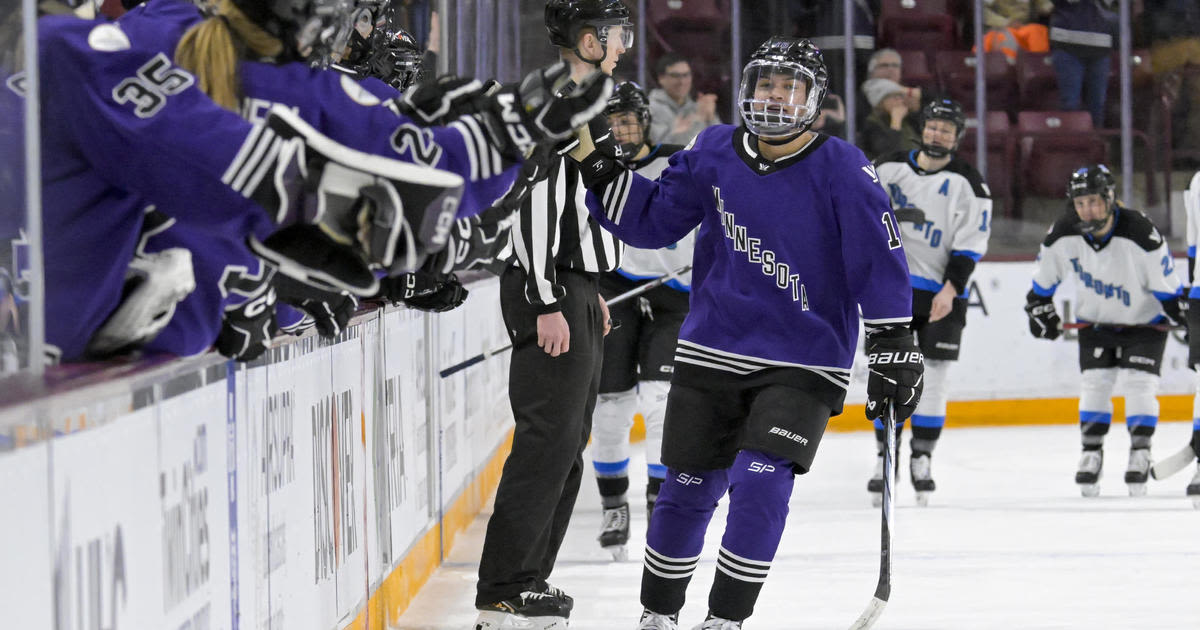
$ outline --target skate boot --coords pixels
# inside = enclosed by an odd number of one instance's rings
[[[541,585],[540,592],[558,600],[564,612],[564,616],[568,616],[573,609],[573,598],[560,589],[546,582],[540,582]]]
[[[910,460],[910,470],[912,483],[915,491],[918,505],[923,507],[928,505],[929,496],[936,489],[936,485],[931,476],[931,455],[927,453],[914,453]]]
[[[1075,482],[1079,485],[1082,496],[1087,497],[1095,497],[1099,495],[1099,481],[1103,460],[1103,450],[1084,450],[1081,455],[1078,470],[1075,477]]]
[[[1192,501],[1195,508],[1200,510],[1200,463],[1198,463],[1196,473],[1191,480],[1186,490],[1186,494]]]
[[[701,624],[694,627],[693,630],[741,630],[742,626],[742,622],[715,617],[710,614],[706,620]]]
[[[1146,492],[1146,483],[1148,479],[1151,461],[1149,448],[1136,448],[1130,450],[1128,465],[1125,474],[1125,481],[1128,486],[1130,496],[1144,496]]]
[[[872,476],[868,483],[867,489],[871,496],[872,507],[881,507],[883,499],[882,493],[884,486],[883,472],[884,468],[884,458],[882,454],[877,455],[877,462]]]
[[[566,630],[568,626],[569,609],[562,598],[544,592],[526,591],[516,597],[504,600],[479,608],[479,615],[471,629],[475,630]]]
[[[678,630],[678,615],[664,615],[652,612],[648,610],[644,610],[636,630]]]
[[[602,530],[598,538],[602,548],[611,553],[615,561],[628,561],[628,550],[627,545],[630,535],[630,517],[628,504],[625,503],[612,508],[604,508],[602,518]]]

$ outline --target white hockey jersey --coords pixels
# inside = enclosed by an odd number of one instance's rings
[[[1186,232],[1187,254],[1189,259],[1195,260],[1197,249],[1197,245],[1200,241],[1200,171],[1193,176],[1189,186],[1184,193],[1184,202],[1186,214]],[[1189,297],[1200,297],[1200,288],[1196,280],[1196,269],[1191,270]]]
[[[1075,282],[1077,300],[1077,319],[1082,322],[1134,325],[1161,322],[1164,318],[1161,301],[1182,294],[1182,283],[1175,271],[1174,262],[1166,243],[1152,222],[1140,211],[1118,207],[1114,226],[1107,238],[1095,241],[1083,235],[1078,229],[1079,217],[1072,211],[1056,221],[1042,243],[1033,280],[1033,292],[1042,296],[1051,296],[1061,282]]]
[[[625,247],[620,266],[616,272],[627,278],[634,280],[644,280],[662,277],[670,272],[692,264],[697,228],[675,243],[667,247],[655,250],[642,249],[629,246]],[[630,168],[649,179],[657,179],[661,173],[669,164],[669,157],[683,148],[682,146],[661,144],[654,147],[648,155],[638,162],[631,164]],[[681,291],[690,291],[691,275],[690,271],[664,283],[665,285]]]
[[[932,172],[923,170],[916,163],[917,150],[892,154],[879,159],[876,164],[876,170],[884,189],[888,192],[900,223],[904,246],[913,287],[937,293],[950,280],[964,297],[969,276],[975,264],[986,252],[990,235],[993,204],[986,184],[978,172],[962,159],[955,157],[942,169]],[[952,257],[964,256],[956,265],[951,263]],[[923,215],[923,220],[913,220],[912,215]]]

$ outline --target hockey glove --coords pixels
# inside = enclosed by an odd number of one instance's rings
[[[1051,298],[1038,295],[1031,290],[1027,295],[1027,303],[1025,307],[1029,320],[1030,330],[1034,337],[1053,340],[1059,337],[1062,331],[1062,324]]]
[[[121,302],[89,340],[85,352],[88,357],[97,359],[136,349],[153,339],[167,326],[174,314],[176,305],[196,288],[190,249],[170,248],[159,252],[134,256],[126,273]]]
[[[395,101],[397,109],[403,114],[427,126],[443,125],[462,115],[476,113],[478,99],[494,92],[500,87],[497,82],[490,80],[484,83],[477,80],[453,75],[444,75],[433,81],[419,84],[411,88]]]
[[[914,335],[906,328],[895,328],[868,336],[866,351],[869,371],[867,387],[868,400],[865,411],[868,419],[873,420],[881,416],[884,399],[890,399],[894,405],[897,423],[910,417],[918,404],[923,388],[923,356],[916,344]]]
[[[1186,331],[1188,322],[1187,317],[1190,307],[1188,299],[1181,294],[1161,302],[1162,307],[1165,314],[1171,325],[1183,327]]]
[[[505,157],[514,161],[527,155],[537,144],[553,144],[568,138],[580,127],[602,112],[613,89],[613,79],[598,71],[594,72],[572,89],[564,93],[570,86],[570,68],[565,62],[560,61],[547,67],[530,72],[519,85],[505,86],[489,99],[489,108],[480,115],[489,132],[490,138],[497,150]]]
[[[595,150],[605,157],[615,161],[624,161],[626,157],[621,144],[617,141],[606,116],[602,114],[589,121],[588,128]]]
[[[385,280],[388,300],[394,303],[402,303],[411,308],[429,312],[445,312],[461,306],[467,297],[469,292],[453,274],[441,278],[426,272],[417,272]]]
[[[215,343],[216,349],[221,355],[234,360],[246,362],[255,360],[270,347],[271,342],[278,329],[275,317],[276,292],[273,288],[268,287],[262,294],[224,312],[222,326]]]
[[[318,334],[323,337],[334,337],[344,331],[350,319],[357,309],[358,302],[355,296],[319,290],[282,275],[276,275],[274,282],[279,300],[298,308],[314,321]]]

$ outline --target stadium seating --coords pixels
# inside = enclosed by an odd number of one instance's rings
[[[1020,50],[1017,57],[1016,75],[1019,92],[1018,105],[1021,110],[1032,111],[1046,111],[1058,109],[1060,105],[1057,75],[1051,61],[1050,53],[1032,53]]]
[[[986,116],[987,172],[986,181],[991,191],[993,199],[1003,201],[1003,207],[1007,213],[1011,213],[1013,208],[1012,194],[1013,184],[1012,172],[1015,152],[1010,122],[1007,114],[1002,111],[988,111]],[[977,168],[976,159],[978,118],[972,117],[967,120],[967,131],[960,144],[957,155]]]
[[[927,94],[937,90],[938,86],[937,78],[930,65],[924,50],[900,50],[899,52],[902,62],[902,74],[901,83],[906,86],[919,86]]]
[[[939,51],[935,58],[935,68],[942,87],[948,96],[956,100],[968,111],[975,111],[976,61],[975,54],[969,51]],[[1017,86],[1015,72],[1002,53],[994,52],[984,54],[987,107],[988,111],[1003,111],[1012,116],[1017,112]]]
[[[1053,197],[1064,195],[1066,183],[1071,172],[1083,165],[1107,161],[1108,146],[1106,141],[1094,131],[1090,113],[1083,111],[1021,111],[1018,116],[1017,130],[1020,179],[1017,188],[1018,197],[1032,195]]]
[[[880,45],[905,50],[921,50],[931,55],[940,50],[957,48],[957,24],[949,9],[948,0],[883,0],[878,22]]]

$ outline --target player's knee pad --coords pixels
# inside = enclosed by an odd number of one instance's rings
[[[731,513],[735,510],[746,510],[764,517],[775,518],[785,518],[788,510],[788,504],[794,484],[794,474],[791,461],[786,458],[756,450],[742,450],[737,456],[729,471]]]
[[[942,360],[926,360],[924,371],[924,386],[919,403],[914,413],[914,417],[919,416],[945,418],[948,396],[947,382],[950,365],[954,362]]]
[[[653,559],[665,564],[659,568],[665,570],[667,566],[679,568],[686,564],[693,570],[703,545],[705,532],[720,499],[729,488],[728,470],[684,471],[671,469],[660,487],[654,506],[654,513],[647,535],[647,567]]]
[[[631,389],[626,391],[599,395],[593,415],[592,433],[593,461],[599,463],[627,462],[630,456],[629,437],[637,401],[636,392]]]
[[[1134,448],[1142,446],[1141,442],[1135,439],[1140,436],[1148,436],[1152,435],[1157,424],[1160,410],[1157,394],[1160,377],[1146,372],[1134,370],[1127,370],[1124,375],[1126,418],[1127,429],[1135,438]]]
[[[659,489],[657,506],[668,504],[682,510],[711,513],[730,486],[729,472],[725,470],[683,471],[671,468]]]
[[[1118,372],[1116,368],[1086,369],[1081,374],[1081,391],[1079,407],[1081,415],[1085,412],[1102,413],[1107,413],[1110,420],[1113,408],[1112,395]]]
[[[661,465],[662,438],[666,406],[670,385],[668,381],[641,381],[638,387],[638,405],[642,412],[645,426],[645,443],[647,463],[650,466]]]

